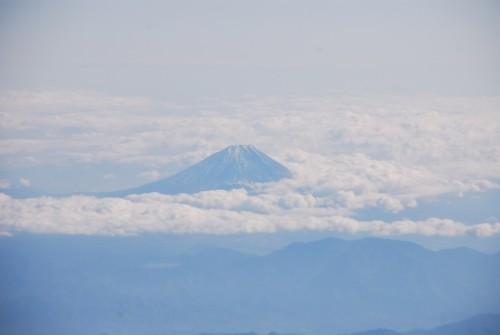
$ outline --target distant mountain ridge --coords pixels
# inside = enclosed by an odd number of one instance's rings
[[[262,256],[246,254],[227,249],[213,249],[177,254],[165,252],[165,240],[156,236],[114,238],[108,237],[16,236],[3,240],[0,246],[0,271],[3,275],[0,290],[0,333],[26,335],[101,334],[191,335],[206,332],[217,334],[233,334],[244,330],[266,335],[271,329],[286,334],[326,335],[347,334],[363,329],[385,328],[406,331],[413,329],[432,329],[447,320],[452,322],[483,313],[500,313],[500,254],[486,254],[463,248],[435,252],[408,242],[370,238],[352,241],[332,238],[303,243],[296,243]],[[427,335],[442,335],[447,333],[423,333]]]
[[[266,334],[258,334],[260,333],[250,332],[243,333],[239,332],[241,333],[201,333],[196,335],[266,335]],[[269,334],[268,332],[267,335],[301,335],[302,334],[298,334],[292,333],[294,334],[288,333],[286,334],[282,333],[270,332]]]
[[[486,314],[484,315],[478,315],[462,321],[446,324],[435,328],[423,330],[415,330],[402,333],[389,330],[381,329],[352,333],[349,335],[495,335],[500,334],[500,314]]]
[[[100,193],[98,196],[110,196],[119,197],[126,196],[130,194],[137,194],[155,192],[167,194],[190,193],[196,193],[201,191],[222,189],[226,190],[238,188],[249,188],[251,183],[262,183],[275,182],[285,178],[291,178],[292,174],[288,169],[251,145],[232,145],[222,150],[217,152],[195,164],[170,177],[135,188],[113,192]]]

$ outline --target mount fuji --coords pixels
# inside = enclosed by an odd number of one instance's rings
[[[106,196],[121,197],[133,194],[137,194],[155,192],[167,194],[192,193],[209,190],[226,190],[238,188],[250,188],[250,184],[255,183],[262,183],[275,182],[284,178],[288,178],[292,177],[291,172],[285,167],[251,145],[232,145],[222,150],[217,152],[195,164],[170,177],[135,188],[113,192],[101,193],[97,196]]]

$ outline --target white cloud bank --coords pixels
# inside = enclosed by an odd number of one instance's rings
[[[246,98],[238,101],[217,101],[196,105],[178,105],[137,97],[117,97],[88,92],[46,91],[31,92],[12,91],[0,93],[0,162],[5,172],[30,168],[32,172],[42,167],[65,167],[70,180],[60,184],[76,183],[81,179],[93,191],[101,190],[101,186],[112,182],[116,191],[122,177],[129,182],[124,188],[167,176],[231,144],[252,144],[287,166],[294,173],[294,178],[270,185],[262,185],[253,196],[243,191],[217,191],[175,196],[152,194],[119,199],[97,199],[90,197],[48,198],[17,200],[5,197],[1,203],[0,224],[5,233],[20,231],[96,234],[131,234],[150,231],[225,233],[307,229],[384,234],[465,235],[489,236],[498,234],[499,226],[495,223],[468,225],[448,220],[431,218],[422,221],[362,222],[349,218],[357,210],[374,207],[393,213],[417,206],[422,199],[451,194],[458,196],[468,193],[500,188],[500,98],[324,97],[293,97]],[[70,171],[83,163],[98,168],[111,164],[113,168],[141,166],[124,177],[118,171],[101,170],[94,182],[81,177],[82,170]],[[2,175],[0,187],[30,182],[32,187],[39,187],[40,177],[24,172],[12,180]]]
[[[367,233],[375,235],[405,235],[412,234],[430,236],[461,236],[468,235],[487,237],[500,234],[500,223],[484,223],[469,225],[447,219],[430,218],[422,221],[402,220],[392,222],[374,221],[361,221],[345,216],[342,210],[331,208],[319,208],[313,196],[301,196],[297,194],[286,197],[275,196],[267,194],[254,196],[250,195],[244,190],[233,190],[229,191],[209,191],[191,195],[182,194],[174,196],[155,193],[130,196],[126,198],[106,198],[102,199],[86,196],[76,196],[58,199],[47,197],[19,200],[3,195],[0,199],[0,231],[3,237],[20,232],[98,235],[130,235],[155,232],[172,233],[194,233],[217,234],[248,233],[271,233],[281,231],[315,230],[354,234]]]
[[[341,159],[349,159],[351,155],[362,154],[373,160],[393,163],[397,166],[431,170],[431,174],[463,180],[465,176],[480,178],[500,178],[500,135],[499,128],[500,98],[487,98],[333,97],[277,97],[245,99],[237,101],[216,101],[204,104],[178,105],[136,97],[108,96],[91,92],[55,91],[10,91],[0,93],[0,130],[3,135],[0,141],[0,158],[5,168],[20,168],[28,166],[114,163],[119,164],[141,164],[145,172],[162,168],[161,173],[173,173],[231,144],[251,144],[286,163],[301,163],[301,169],[315,167],[318,162],[334,167]],[[377,169],[381,167],[373,165],[361,168]]]

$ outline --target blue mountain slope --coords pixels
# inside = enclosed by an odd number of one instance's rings
[[[353,333],[349,335],[496,335],[500,334],[500,314],[488,314],[486,315],[478,315],[465,320],[440,326],[435,328],[424,330],[418,330],[402,333],[389,330],[372,330]]]
[[[292,175],[288,169],[251,145],[232,145],[218,152],[191,166],[175,175],[165,179],[147,184],[136,188],[114,192],[100,194],[100,196],[125,196],[131,194],[137,194],[153,192],[157,192],[166,194],[193,193],[208,190],[222,189],[225,190],[237,188],[248,188],[251,183],[260,183],[275,182],[285,178],[290,178]]]
[[[46,193],[33,187],[18,185],[12,188],[0,190],[0,193],[3,193],[13,198],[24,199],[29,198],[40,197],[44,195],[46,195]]]
[[[377,330],[372,330],[354,333],[349,335],[402,335],[404,334],[400,333],[390,330],[382,329],[375,329]]]
[[[478,315],[465,320],[440,326],[429,330],[417,330],[406,333],[405,335],[496,335],[500,334],[500,314],[488,314],[486,315]]]

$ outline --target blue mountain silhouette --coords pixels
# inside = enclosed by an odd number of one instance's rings
[[[291,172],[285,167],[251,145],[231,145],[176,174],[170,177],[135,188],[114,192],[98,194],[101,196],[125,196],[131,194],[137,194],[155,192],[167,194],[190,193],[196,193],[201,191],[221,189],[226,190],[238,188],[250,188],[251,183],[260,183],[275,182],[292,176]]]

